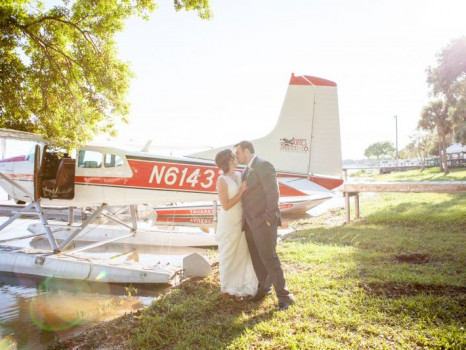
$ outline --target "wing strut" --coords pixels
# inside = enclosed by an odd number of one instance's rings
[[[58,252],[58,247],[56,242],[51,231],[46,218],[40,205],[39,202],[33,201],[23,208],[4,223],[0,227],[0,231],[2,230],[18,218],[21,217],[23,213],[34,207],[44,227],[45,233],[54,252],[54,253]],[[24,193],[32,199],[35,196],[25,189],[25,188],[11,180],[9,177],[0,172],[0,178],[6,181]]]
[[[34,201],[34,195],[20,185],[13,181],[7,176],[0,172],[0,178],[6,181],[13,186],[27,195],[32,201],[27,205],[16,213],[0,226],[0,232],[14,221],[20,217],[26,212],[33,208],[40,219],[46,235],[54,254],[62,252],[73,240],[81,232],[101,214],[123,225],[131,230],[131,234],[113,238],[88,247],[86,248],[91,248],[100,245],[119,240],[136,234],[137,228],[137,214],[135,206],[131,206],[132,227],[126,224],[120,220],[104,213],[103,211],[108,205],[104,203],[92,213],[92,215],[76,229],[70,233],[66,239],[58,245],[52,232],[39,201]],[[39,233],[37,235],[41,235],[44,233]]]

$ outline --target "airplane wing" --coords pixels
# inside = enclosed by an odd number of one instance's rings
[[[25,141],[30,141],[44,143],[48,143],[45,139],[38,135],[33,133],[15,130],[10,129],[0,128],[0,138],[13,139]]]

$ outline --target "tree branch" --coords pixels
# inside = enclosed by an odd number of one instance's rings
[[[70,26],[77,30],[79,32],[80,32],[84,39],[93,47],[94,51],[98,54],[100,54],[100,52],[97,46],[92,38],[92,35],[87,31],[81,29],[77,24],[72,22],[69,20],[64,20],[60,17],[54,16],[44,16],[28,24],[22,25],[25,27],[33,26],[41,23],[47,21],[54,21],[62,23]]]
[[[43,49],[44,53],[47,57],[50,64],[51,69],[55,71],[60,75],[61,79],[71,95],[75,98],[75,97],[66,78],[61,71],[59,64],[55,61],[49,51],[51,49],[57,52],[62,55],[66,58],[70,58],[61,51],[54,48],[53,46],[49,45],[45,42],[39,37],[35,35],[26,27],[23,27],[19,26],[24,32],[26,34]],[[74,80],[76,80],[72,74],[71,74]],[[77,62],[76,64],[81,67]],[[70,60],[74,62],[71,58]]]

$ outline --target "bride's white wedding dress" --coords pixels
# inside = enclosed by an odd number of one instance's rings
[[[219,213],[217,226],[216,237],[218,244],[218,252],[221,292],[241,297],[249,295],[255,295],[257,291],[258,281],[252,263],[244,232],[242,230],[242,209],[241,202],[238,203],[226,211],[222,207]],[[241,182],[241,175],[235,171],[236,181],[225,175],[221,175],[228,185],[228,196],[230,199],[238,193]]]

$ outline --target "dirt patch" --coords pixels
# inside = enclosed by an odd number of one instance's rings
[[[395,258],[398,262],[404,263],[417,264],[423,264],[427,263],[431,260],[429,256],[426,254],[402,254],[400,255],[396,255]]]
[[[466,287],[458,286],[452,286],[432,285],[415,283],[413,284],[389,283],[391,282],[381,283],[374,283],[362,284],[362,286],[369,295],[377,295],[389,297],[415,296],[421,294],[429,294],[439,296],[448,296],[453,297],[455,296],[466,295]]]
[[[131,334],[134,328],[138,326],[141,310],[136,311],[136,312],[125,315],[113,320],[89,327],[81,333],[58,341],[58,342],[47,347],[47,350],[72,349],[88,350],[95,349],[127,349],[126,342],[127,337]]]

